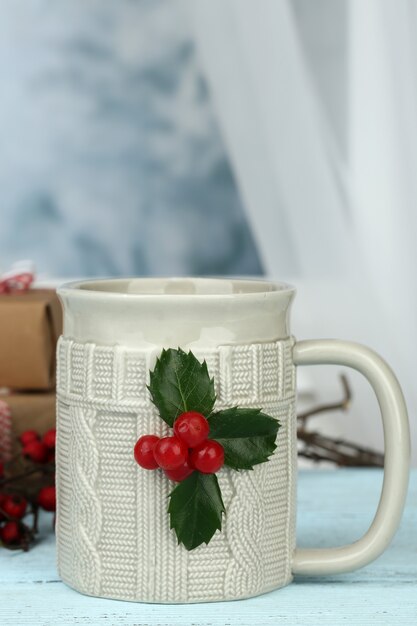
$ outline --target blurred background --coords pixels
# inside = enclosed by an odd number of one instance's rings
[[[335,336],[361,341],[376,348],[395,367],[408,399],[414,442],[416,437],[417,394],[414,376],[417,341],[416,229],[417,215],[417,5],[414,0],[236,0],[28,0],[24,3],[3,0],[0,24],[0,269],[6,272],[15,261],[29,257],[36,265],[39,284],[55,284],[74,277],[138,275],[260,275],[297,284],[292,330],[298,338]],[[331,413],[317,418],[323,432],[381,450],[383,439],[377,404],[364,380],[349,372],[354,400],[349,414]],[[337,400],[341,393],[338,368],[310,368],[300,374],[301,399],[304,404]]]

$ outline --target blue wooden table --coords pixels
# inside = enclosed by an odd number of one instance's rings
[[[135,625],[181,626],[190,624],[201,626],[217,625],[264,626],[283,624],[309,626],[346,624],[350,626],[374,624],[380,626],[417,626],[417,470],[412,474],[406,511],[400,529],[388,551],[375,562],[364,569],[350,574],[317,578],[298,578],[289,587],[255,598],[241,601],[200,605],[153,605],[106,600],[86,597],[65,586],[59,579],[56,572],[54,538],[44,524],[40,543],[27,553],[0,551],[0,626],[68,626],[75,624],[116,626]],[[299,478],[298,537],[300,545],[325,547],[354,541],[367,529],[376,507],[382,481],[381,470],[352,470],[332,471],[302,471]]]

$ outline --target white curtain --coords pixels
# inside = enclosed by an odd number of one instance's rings
[[[414,434],[417,402],[414,379],[414,356],[417,349],[417,88],[416,3],[412,0],[351,0],[348,4],[349,53],[349,156],[347,162],[339,152],[303,52],[290,0],[187,0],[186,5],[240,192],[269,277],[293,280],[300,289],[294,315],[297,336],[337,336],[354,339],[373,345],[392,363],[405,387]],[[324,421],[327,428],[371,446],[381,446],[382,432],[376,417],[376,404],[365,384],[354,377],[356,401],[350,419]],[[313,377],[323,398],[335,393],[335,377],[314,372]]]

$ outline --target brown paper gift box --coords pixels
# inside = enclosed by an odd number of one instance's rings
[[[53,392],[34,392],[32,393],[20,393],[0,394],[0,399],[7,403],[11,411],[12,433],[12,437],[13,443],[12,448],[13,452],[17,452],[20,448],[17,439],[25,430],[36,430],[41,436],[51,428],[55,428],[56,418],[56,394]]]
[[[6,387],[10,389],[46,390],[55,388],[55,369],[56,365],[55,354],[57,340],[62,331],[62,309],[54,290],[36,289],[31,289],[23,294],[9,294],[0,296],[0,387]]]

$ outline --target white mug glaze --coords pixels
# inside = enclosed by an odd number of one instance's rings
[[[121,279],[87,281],[64,285],[58,292],[64,307],[64,332],[58,347],[57,415],[58,419],[57,470],[58,507],[57,520],[58,569],[64,581],[76,589],[91,595],[146,602],[200,602],[237,599],[255,595],[286,585],[292,580],[292,573],[319,573],[345,571],[369,562],[385,548],[400,519],[407,481],[409,443],[406,411],[400,388],[388,367],[373,352],[353,344],[327,341],[295,344],[289,330],[289,311],[295,290],[286,284],[255,280],[174,278],[170,279]],[[387,448],[387,479],[374,525],[359,544],[340,549],[308,551],[295,548],[296,452],[295,363],[343,362],[362,371],[373,385],[381,405],[384,424],[391,437]],[[166,434],[170,430],[158,415],[147,390],[149,371],[163,348],[191,349],[200,360],[205,359],[216,384],[217,407],[257,407],[278,418],[282,425],[277,438],[277,448],[269,462],[259,465],[252,471],[236,472],[224,467],[218,472],[226,509],[223,526],[210,543],[188,553],[169,528],[167,497],[174,485],[160,472],[143,471],[133,460],[133,448],[138,436],[147,433]]]

